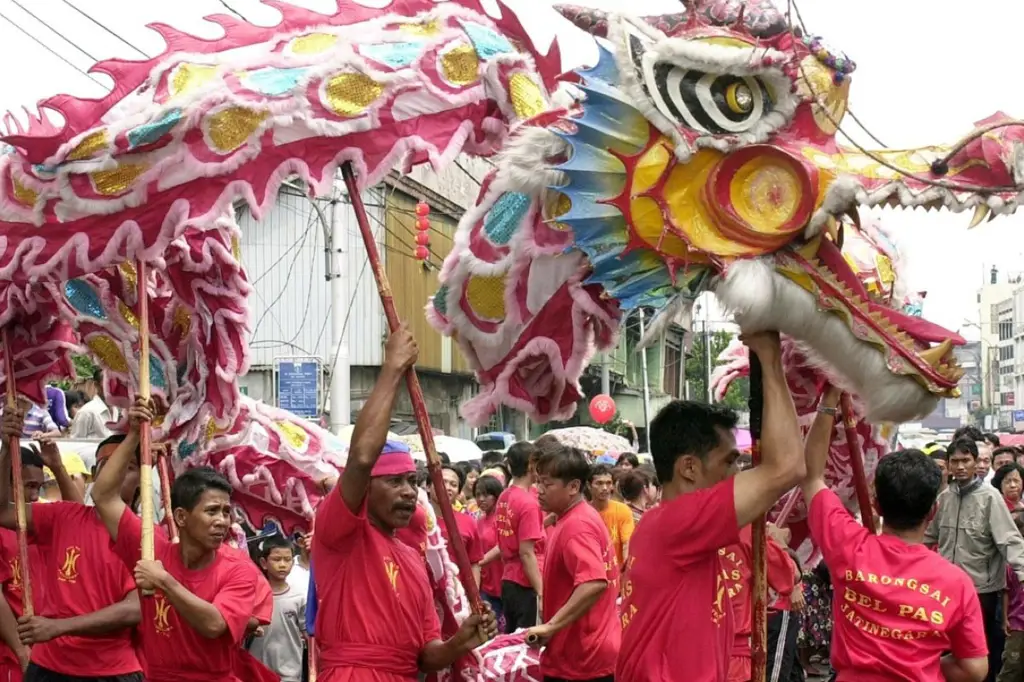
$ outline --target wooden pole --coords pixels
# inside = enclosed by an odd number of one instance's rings
[[[151,424],[146,422],[141,425],[140,440],[141,457],[140,476],[141,528],[141,559],[146,560],[155,560],[154,535],[153,463],[151,444]],[[139,377],[138,396],[148,401],[151,397],[150,382],[150,358],[148,296],[148,264],[141,259],[136,262],[137,300],[139,327]],[[144,589],[143,596],[152,596],[152,591]]]
[[[473,577],[472,566],[458,529],[451,503],[444,482],[441,469],[442,463],[437,453],[422,390],[414,368],[410,368],[406,375],[407,387],[425,454],[431,479],[462,582],[469,601],[475,612],[480,613],[483,609],[478,588]],[[379,293],[390,330],[395,332],[400,324],[389,282],[383,267],[351,163],[346,161],[341,167],[342,173],[365,246],[369,263],[373,271]]]
[[[843,423],[858,502],[864,527],[872,533],[877,533],[874,514],[864,466],[863,452],[856,429],[857,425],[856,417],[852,407],[852,401],[847,393],[842,393],[840,401],[841,416]]]
[[[172,481],[170,474],[168,462],[168,457],[169,445],[165,443],[159,450],[158,455],[158,474],[160,479],[160,483],[162,503],[164,510],[164,521],[167,531],[169,540],[173,543],[178,541],[177,529],[174,523],[171,506],[171,496],[170,492]]]
[[[11,435],[8,442],[12,473],[13,496],[16,509],[17,535],[23,594],[23,615],[29,617],[34,615],[30,568],[28,552],[26,507],[19,436]],[[17,409],[18,403],[15,376],[15,365],[8,328],[3,328],[2,333],[5,360],[7,408],[12,410]]]
[[[766,515],[763,515],[752,524],[753,572],[751,638],[751,682],[764,682],[766,678],[767,656],[767,577],[766,550]],[[763,384],[761,363],[755,353],[751,352],[749,363],[750,393],[749,397],[750,427],[752,446],[752,461],[754,466],[760,465],[761,459],[761,441],[763,410]]]
[[[795,488],[787,494],[786,500],[775,521],[775,525],[780,528],[785,528],[788,524],[789,519],[792,513],[795,508],[800,496],[800,488]]]

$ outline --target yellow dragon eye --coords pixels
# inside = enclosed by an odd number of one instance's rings
[[[746,83],[740,82],[734,82],[727,87],[726,92],[726,101],[727,105],[732,112],[736,114],[745,114],[750,113],[753,108],[754,102],[753,94],[750,88]]]

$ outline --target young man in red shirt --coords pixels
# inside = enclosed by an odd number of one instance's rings
[[[536,498],[531,489],[535,482],[531,470],[531,460],[538,451],[532,444],[524,442],[511,445],[505,457],[513,479],[498,499],[496,517],[498,543],[497,550],[503,563],[502,588],[501,599],[508,633],[537,624],[538,608],[543,602],[542,576],[545,544],[544,515]],[[485,556],[483,562],[487,563],[491,556]]]
[[[733,410],[689,401],[675,401],[664,407],[651,424],[651,451],[658,477],[663,485],[662,503],[647,512],[631,538],[620,615],[624,633],[615,678],[632,682],[725,682],[733,641],[732,612],[718,549],[738,542],[740,529],[754,521],[803,478],[802,442],[795,411],[783,371],[778,333],[760,333],[743,336],[745,342],[762,363],[764,405],[761,465],[735,474],[738,452],[733,431],[738,420]]]
[[[883,520],[882,533],[877,536],[858,523],[823,481],[830,439],[840,395],[834,388],[823,397],[806,443],[807,477],[802,486],[807,506],[810,535],[821,551],[833,582],[835,623],[831,648],[837,682],[982,682],[988,671],[986,638],[980,603],[973,582],[965,572],[923,545],[926,528],[934,512],[942,474],[930,457],[914,449],[889,454],[879,461],[874,480],[876,507]]]
[[[423,556],[394,537],[396,530],[408,524],[417,506],[416,468],[407,446],[385,440],[394,404],[406,372],[414,365],[419,348],[405,324],[388,339],[384,363],[376,385],[361,410],[353,432],[347,462],[338,484],[322,499],[316,515],[311,556],[318,602],[315,629],[319,650],[319,679],[323,682],[416,682],[420,673],[444,670],[484,641],[480,633],[490,637],[495,628],[493,613],[469,616],[453,638],[443,642]]]
[[[120,489],[138,450],[141,424],[152,419],[151,405],[139,400],[129,411],[130,431],[98,473],[92,492],[95,507],[113,543],[113,550],[134,573],[136,585],[142,590],[154,590],[154,596],[141,596],[141,619],[137,631],[147,682],[243,682],[232,672],[239,647],[256,605],[256,590],[251,560],[225,543],[232,522],[231,487],[227,480],[208,466],[188,470],[176,478],[171,489],[171,512],[180,540],[173,545],[161,531],[154,532],[155,560],[141,560],[142,522],[121,497]]]
[[[544,453],[537,462],[539,500],[545,511],[557,515],[557,520],[547,546],[544,568],[544,596],[543,613],[547,615],[546,622],[527,630],[527,642],[533,646],[545,645],[540,662],[544,682],[612,682],[621,639],[621,631],[616,610],[618,568],[617,559],[606,528],[599,513],[583,499],[583,488],[591,473],[587,457],[577,449],[564,447],[559,451]]]
[[[22,644],[31,647],[31,659],[24,676],[25,682],[51,682],[97,680],[125,682],[142,682],[142,672],[132,641],[132,629],[140,619],[139,602],[132,575],[110,548],[109,537],[95,509],[82,505],[81,492],[64,469],[59,451],[53,441],[41,443],[41,458],[54,474],[64,501],[49,503],[34,502],[26,506],[26,521],[30,543],[39,549],[34,558],[42,564],[32,567],[34,591],[38,591],[36,615],[19,617],[18,631]],[[0,484],[0,527],[13,531],[18,526],[15,506],[9,503],[9,485]],[[133,472],[126,477],[119,493],[129,504],[135,500],[139,485],[137,451]],[[119,446],[116,438],[109,438],[97,448],[97,458],[103,460]],[[15,428],[13,413],[5,416],[4,431]],[[4,470],[10,469],[5,455]]]

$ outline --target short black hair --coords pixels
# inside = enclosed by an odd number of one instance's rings
[[[500,496],[504,489],[500,481],[496,478],[490,475],[485,475],[478,478],[474,485],[473,493],[474,497],[478,495],[490,495],[496,497]]]
[[[942,474],[937,464],[920,450],[912,449],[892,453],[882,458],[877,465],[875,476],[875,487],[878,507],[885,524],[896,530],[905,531],[917,528],[926,521],[932,510],[940,490]]]
[[[939,446],[929,452],[928,455],[935,460],[948,461],[948,455],[946,449]]]
[[[992,455],[993,460],[1000,455],[1007,454],[1015,459],[1018,453],[1017,448],[1010,446],[1001,446],[994,449]]]
[[[591,481],[596,477],[605,475],[614,477],[612,467],[606,464],[599,463],[591,466],[590,467],[587,483]]]
[[[447,463],[442,465],[441,469],[451,471],[455,473],[459,482],[459,491],[465,486],[466,477],[466,473],[461,470],[461,468],[454,464]]]
[[[260,542],[258,556],[263,559],[268,558],[273,549],[281,549],[286,548],[292,551],[293,555],[295,551],[293,543],[282,535],[276,533],[265,538]]]
[[[969,437],[962,437],[953,441],[947,451],[947,460],[955,454],[960,453],[970,454],[974,460],[977,460],[979,453],[977,445],[975,441]]]
[[[65,392],[65,406],[68,411],[75,407],[79,407],[85,405],[87,401],[84,392],[77,390],[69,390]]]
[[[21,464],[23,468],[29,466],[43,469],[45,465],[38,450],[32,447],[26,446],[20,446]]]
[[[644,492],[648,481],[648,475],[637,469],[623,473],[618,482],[620,493],[625,500],[631,502],[638,500]]]
[[[426,485],[430,481],[429,473],[428,469],[421,463],[417,462],[416,467],[417,485],[420,486]]]
[[[953,441],[956,441],[962,438],[967,438],[975,442],[980,442],[984,440],[984,436],[980,430],[974,426],[962,426],[955,431],[953,435]]]
[[[983,433],[983,440],[987,442],[994,447],[999,447],[1001,443],[999,436],[993,433]]]
[[[537,449],[531,442],[519,442],[512,445],[508,450],[506,454],[506,460],[512,476],[516,478],[520,478],[528,474],[531,459],[536,455]]]
[[[127,439],[125,434],[116,433],[109,436],[99,443],[96,449],[96,453],[99,453],[105,446],[113,444],[118,445]],[[135,459],[137,464],[141,466],[141,443],[135,448]]]
[[[439,458],[443,464],[450,464],[450,458],[448,454],[443,452],[439,452],[437,453]]]
[[[1001,491],[1001,486],[1006,476],[1015,471],[1019,474],[1023,484],[1024,482],[1024,467],[1023,467],[1015,462],[1007,464],[1000,467],[993,476],[991,483],[996,489]]]
[[[628,462],[633,468],[637,468],[640,464],[639,459],[636,454],[630,452],[626,452],[619,455],[615,466],[621,466],[624,462]]]
[[[482,468],[484,469],[492,467],[503,462],[504,458],[504,454],[499,451],[487,451],[482,454],[481,460]]]
[[[193,509],[207,490],[215,490],[225,492],[230,496],[232,489],[227,479],[211,467],[198,467],[188,469],[174,480],[171,490],[171,505],[172,509],[182,508],[188,511]]]
[[[573,447],[563,446],[560,450],[549,450],[541,454],[537,462],[537,472],[556,479],[567,485],[574,480],[579,480],[581,491],[588,482],[591,469],[587,456],[583,451]]]
[[[738,416],[735,411],[727,407],[696,402],[676,400],[663,407],[651,423],[649,436],[651,453],[659,480],[664,484],[672,480],[676,462],[682,455],[691,455],[703,459],[721,443],[719,430],[730,431],[737,426]]]
[[[534,441],[533,445],[537,451],[537,456],[549,451],[558,451],[562,446],[562,444],[558,437],[550,433],[546,433]]]

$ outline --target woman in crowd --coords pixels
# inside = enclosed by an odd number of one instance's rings
[[[501,627],[502,616],[501,593],[503,568],[499,552],[495,551],[498,541],[496,526],[496,515],[497,501],[504,488],[498,479],[489,475],[482,475],[474,482],[473,497],[480,512],[478,520],[478,533],[481,547],[484,553],[484,558],[482,562],[480,587],[482,595],[490,604]]]
[[[992,480],[992,485],[1001,492],[1008,508],[1012,512],[1024,509],[1024,504],[1021,500],[1024,483],[1024,467],[1014,462],[1004,465],[997,470]]]
[[[618,480],[618,486],[623,500],[632,513],[634,524],[639,522],[647,507],[647,494],[648,478],[640,469],[633,469],[622,472]]]

